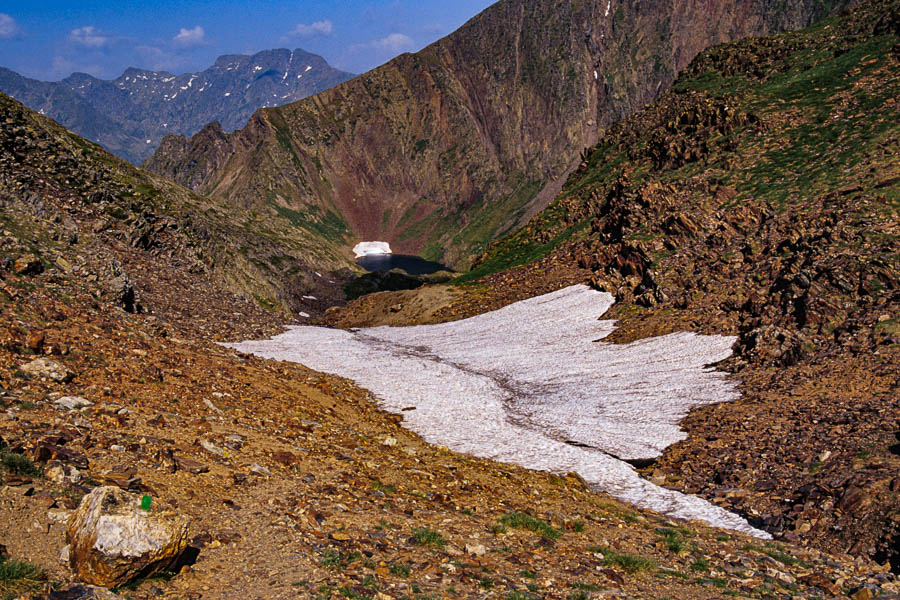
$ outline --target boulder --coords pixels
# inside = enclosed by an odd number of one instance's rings
[[[128,279],[126,275],[122,274],[109,280],[108,286],[113,298],[113,303],[127,312],[132,313],[136,311],[136,306],[135,301],[136,297],[133,283]]]
[[[65,396],[57,399],[54,403],[57,408],[61,410],[80,410],[92,406],[93,403],[82,397],[76,396]]]
[[[13,273],[20,276],[40,274],[43,270],[43,266],[40,260],[37,256],[29,254],[25,254],[15,260],[12,266]]]
[[[154,503],[148,511],[141,508],[141,496],[129,493],[117,487],[97,487],[84,498],[68,523],[67,540],[70,546],[70,565],[78,578],[91,584],[105,586],[120,586],[138,578],[147,577],[173,566],[188,545],[188,522],[185,517]]]
[[[48,379],[59,382],[66,382],[72,379],[73,375],[64,365],[57,361],[47,358],[42,357],[34,360],[27,364],[21,367],[22,371],[29,375]]]

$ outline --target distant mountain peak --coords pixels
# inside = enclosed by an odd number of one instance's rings
[[[277,48],[251,54],[228,54],[218,57],[212,66],[202,71],[181,74],[130,67],[114,80],[103,80],[85,73],[75,73],[58,82],[43,82],[23,77],[0,67],[0,89],[32,108],[56,120],[75,132],[102,145],[123,158],[138,164],[150,156],[167,133],[194,135],[211,121],[219,121],[223,130],[231,131],[244,126],[255,110],[296,101],[350,79],[355,75],[332,68],[321,56],[298,49]]]

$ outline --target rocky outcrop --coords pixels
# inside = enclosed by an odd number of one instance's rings
[[[71,567],[78,577],[85,582],[109,587],[125,584],[139,577],[146,577],[172,566],[187,546],[187,520],[173,512],[154,504],[143,506],[141,497],[114,487],[97,487],[82,500],[80,505],[69,521],[67,532]]]
[[[274,204],[298,210],[314,207],[326,212],[334,207],[359,239],[384,239],[398,250],[461,267],[491,239],[515,226],[545,204],[557,188],[547,185],[562,178],[605,128],[657,98],[699,51],[712,44],[746,36],[799,27],[851,2],[843,0],[777,2],[718,0],[712,3],[647,3],[634,0],[538,2],[503,0],[484,11],[457,31],[416,54],[402,56],[347,83],[297,103],[257,112],[246,128],[212,145],[207,131],[191,141],[169,138],[145,166],[203,193],[211,193],[240,205]]]
[[[702,496],[744,514],[778,538],[869,557],[900,571],[900,529],[897,383],[900,379],[900,268],[896,198],[900,181],[897,161],[900,10],[897,0],[862,3],[842,17],[798,33],[743,40],[704,51],[662,99],[615,126],[584,158],[556,201],[521,230],[499,241],[481,259],[480,272],[499,270],[524,258],[545,256],[530,268],[537,272],[562,264],[588,269],[593,286],[615,294],[620,303],[609,312],[622,325],[610,339],[625,341],[687,329],[736,335],[735,355],[719,366],[742,380],[742,397],[737,402],[697,408],[681,423],[690,437],[670,447],[647,473],[656,482]]]

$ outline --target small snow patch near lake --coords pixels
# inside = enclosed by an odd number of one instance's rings
[[[455,451],[563,474],[574,470],[595,488],[628,502],[678,518],[701,520],[761,537],[769,537],[738,516],[700,498],[661,488],[640,477],[625,460],[655,458],[665,447],[687,436],[678,424],[693,406],[737,399],[736,383],[707,365],[729,357],[734,338],[678,333],[619,346],[600,341],[616,328],[613,321],[598,319],[614,302],[612,295],[574,286],[461,321],[428,326],[371,328],[353,331],[297,326],[270,340],[227,345],[259,356],[302,363],[310,368],[350,378],[377,395],[383,407],[396,412],[414,405],[417,410],[404,413],[404,424],[431,443],[444,445]]]
[[[389,243],[385,242],[375,241],[373,242],[362,242],[356,245],[353,250],[357,258],[363,257],[369,255],[391,254],[392,252]]]

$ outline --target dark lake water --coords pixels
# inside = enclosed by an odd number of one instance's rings
[[[376,254],[358,258],[356,262],[365,269],[370,272],[394,269],[399,268],[411,275],[423,275],[432,273],[443,270],[451,270],[439,263],[426,260],[420,257],[416,256],[397,254]]]

